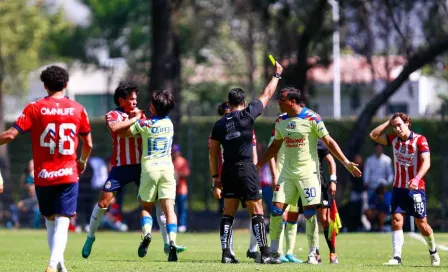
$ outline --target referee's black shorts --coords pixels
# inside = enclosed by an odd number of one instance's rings
[[[262,198],[262,193],[261,186],[257,172],[256,168],[252,161],[241,161],[243,162],[232,163],[228,163],[224,162],[222,171],[221,180],[223,188],[223,198],[235,198],[243,200],[241,201],[254,200],[258,200]]]

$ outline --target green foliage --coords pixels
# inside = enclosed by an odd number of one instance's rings
[[[28,5],[29,1],[23,0],[18,0],[14,1],[0,1],[0,84],[3,84],[2,89],[7,93],[20,93],[25,89],[27,81],[28,73],[39,66],[40,62],[40,49],[46,40],[50,27],[50,23],[48,19],[40,8],[33,5]]]

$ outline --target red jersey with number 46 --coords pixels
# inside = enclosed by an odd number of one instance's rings
[[[77,159],[78,135],[85,135],[90,133],[90,125],[86,111],[82,105],[66,97],[57,99],[50,97],[45,97],[27,105],[22,113],[15,122],[13,126],[21,133],[31,132],[32,150],[33,154],[35,179],[34,179],[36,186],[52,186],[60,184],[73,183],[78,182]]]

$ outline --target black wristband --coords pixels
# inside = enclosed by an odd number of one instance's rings
[[[276,73],[275,72],[274,77],[277,78],[281,79],[281,74],[280,73]]]
[[[219,176],[217,173],[216,175],[212,175],[212,178],[218,178]]]

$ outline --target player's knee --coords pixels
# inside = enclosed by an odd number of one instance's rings
[[[304,217],[307,219],[309,219],[316,215],[317,213],[316,209],[305,209],[304,212]]]
[[[272,216],[282,216],[283,212],[284,211],[280,208],[274,205],[272,209]]]

